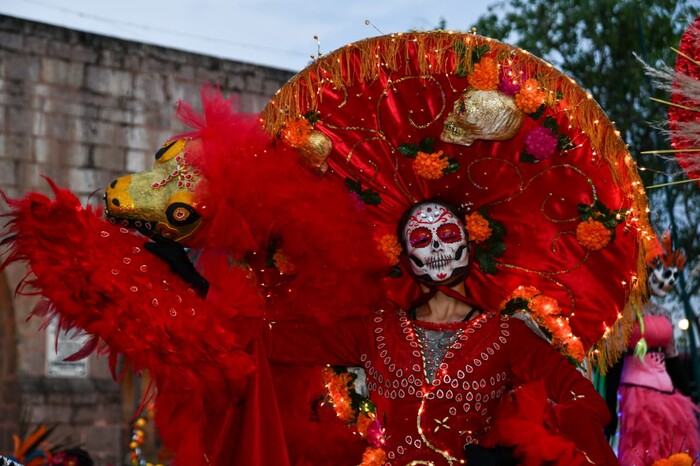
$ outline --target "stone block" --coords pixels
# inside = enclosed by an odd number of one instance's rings
[[[14,160],[0,159],[0,186],[4,187],[16,185],[17,177],[17,166],[18,162]]]
[[[19,188],[30,189],[45,183],[41,177],[42,171],[42,165],[26,160],[19,160],[17,163],[17,184]]]
[[[1,48],[5,49],[16,50],[21,50],[24,45],[23,36],[16,33],[0,32],[0,40]]]
[[[132,149],[128,151],[126,157],[126,171],[129,173],[134,173],[144,171],[152,167],[154,160],[153,152]]]
[[[56,58],[71,59],[72,52],[71,47],[68,43],[61,41],[51,41],[47,47],[47,51],[48,55]]]
[[[234,91],[239,92],[243,91],[245,87],[245,78],[242,74],[238,73],[233,73],[228,75],[227,74],[226,86],[230,89]]]
[[[34,161],[40,164],[45,164],[50,163],[55,159],[57,151],[57,141],[47,138],[39,137],[34,140],[34,149],[33,153],[34,157]]]
[[[121,429],[120,425],[114,424],[116,425],[90,426],[89,428],[81,429],[81,440],[84,442],[86,451],[94,452],[113,452],[116,446],[121,444],[122,440]]]
[[[18,107],[12,106],[6,108],[6,125],[5,130],[8,132],[13,133],[32,134],[32,112],[30,108],[24,107]]]
[[[48,44],[48,40],[44,38],[40,37],[35,37],[28,35],[24,37],[24,45],[23,50],[31,54],[41,56],[45,56]]]
[[[69,185],[71,190],[85,194],[91,193],[96,190],[103,188],[106,184],[106,177],[98,170],[90,168],[69,168]]]
[[[245,91],[249,93],[260,94],[264,92],[263,82],[263,78],[257,73],[252,73],[250,74],[246,74],[244,78],[245,80]]]
[[[125,154],[124,150],[114,146],[115,145],[96,145],[94,152],[94,167],[97,169],[102,169],[118,171],[123,171],[125,168]]]
[[[163,79],[159,75],[140,74],[135,77],[134,98],[142,100],[153,100],[159,102],[165,101],[165,96],[164,92],[165,86]]]
[[[129,127],[127,131],[128,143],[128,147],[131,149],[138,149],[146,151],[152,150],[159,145],[157,136],[154,132],[149,130],[149,128],[139,127]]]
[[[97,59],[97,53],[95,49],[91,47],[87,47],[83,45],[78,44],[73,46],[71,52],[71,59],[78,62],[85,63],[95,63]]]
[[[103,121],[99,121],[91,119],[81,119],[83,118],[75,120],[74,133],[74,140],[85,143],[104,144],[110,144],[114,142],[115,126],[113,123]]]
[[[39,119],[45,120],[45,130],[44,134],[48,137],[63,141],[71,141],[75,132],[76,119],[59,114],[52,113],[42,116],[42,114],[35,114],[36,118]]]
[[[41,60],[41,81],[45,83],[57,85],[64,87],[78,88],[82,85],[84,70],[84,65],[81,63],[70,62],[65,60],[43,57]]]
[[[92,66],[87,67],[85,86],[89,90],[97,93],[115,96],[131,96],[133,92],[132,88],[133,84],[132,73],[112,68],[107,68]]]

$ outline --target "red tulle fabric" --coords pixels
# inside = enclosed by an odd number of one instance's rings
[[[108,355],[111,367],[115,371],[118,355],[123,355],[135,371],[148,370],[157,387],[155,423],[166,446],[177,455],[177,465],[205,465],[204,454],[208,455],[211,464],[228,465],[234,452],[226,442],[235,426],[232,420],[245,414],[238,411],[237,404],[250,390],[248,380],[255,367],[255,355],[249,348],[261,325],[260,312],[261,301],[244,271],[230,271],[227,277],[226,299],[235,306],[200,299],[162,260],[143,249],[145,239],[120,226],[105,222],[90,208],[83,209],[74,194],[51,185],[56,199],[32,192],[21,200],[6,200],[11,208],[4,241],[11,248],[2,266],[21,260],[29,264],[30,272],[19,288],[20,293],[40,292],[45,298],[34,312],[47,319],[57,316],[61,329],[79,328],[94,336],[83,355],[99,346]]]
[[[584,455],[578,451],[574,442],[556,434],[560,423],[548,400],[542,382],[533,382],[519,387],[501,400],[491,429],[482,443],[486,447],[502,446],[515,447],[514,455],[518,460],[518,464],[525,466],[539,466],[544,464],[566,466],[581,466],[590,464]],[[585,431],[581,428],[576,430],[580,435]],[[567,419],[566,422],[577,422],[572,419]],[[585,416],[581,420],[586,421]]]
[[[698,149],[698,130],[697,126],[700,122],[700,112],[690,109],[696,109],[700,106],[700,102],[692,100],[689,96],[692,91],[688,88],[686,93],[681,87],[688,85],[682,80],[677,78],[674,83],[674,91],[671,96],[671,102],[688,108],[669,106],[669,122],[672,133],[672,146],[676,149]],[[698,17],[681,38],[679,49],[685,56],[677,54],[675,72],[688,77],[700,83],[700,65],[697,64],[700,59],[700,17]],[[689,152],[676,152],[676,158],[679,164],[686,172],[690,179],[700,178],[700,160],[697,153]],[[691,132],[691,124],[696,126]],[[686,131],[689,137],[684,137]]]
[[[231,101],[223,98],[219,93],[206,88],[202,92],[203,113],[199,114],[186,104],[181,105],[178,112],[181,119],[196,130],[188,136],[197,138],[190,151],[193,163],[201,169],[204,181],[197,192],[203,218],[203,228],[193,242],[193,246],[204,248],[210,253],[199,264],[206,268],[208,259],[216,260],[216,253],[238,259],[248,258],[257,276],[258,284],[269,298],[268,316],[272,319],[311,318],[328,323],[353,315],[367,314],[379,300],[383,290],[365,285],[380,279],[385,273],[385,260],[378,251],[371,233],[371,218],[361,210],[344,185],[320,176],[301,163],[298,154],[277,141],[273,141],[263,132],[256,116],[236,114]],[[296,270],[290,275],[282,275],[269,264],[270,242],[283,254]]]

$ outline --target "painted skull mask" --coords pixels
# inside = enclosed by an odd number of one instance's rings
[[[428,201],[416,205],[407,214],[403,228],[403,237],[405,249],[413,273],[420,280],[443,284],[448,283],[462,277],[466,274],[469,262],[468,245],[465,228],[463,223],[450,207],[436,202]]]
[[[666,267],[662,262],[657,260],[656,266],[648,275],[648,284],[652,294],[658,297],[663,297],[674,288],[678,278],[679,272],[679,268],[675,266]]]

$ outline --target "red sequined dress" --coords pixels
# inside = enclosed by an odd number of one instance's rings
[[[498,400],[514,386],[542,380],[548,397],[554,404],[547,421],[552,430],[570,440],[595,464],[618,464],[604,439],[602,429],[609,416],[605,405],[592,386],[568,361],[518,319],[487,312],[468,322],[440,324],[412,320],[404,310],[380,311],[368,319],[349,319],[340,324],[311,334],[304,325],[271,325],[270,356],[277,361],[299,364],[315,364],[362,365],[366,371],[368,389],[386,433],[385,452],[388,466],[429,464],[434,466],[460,464],[465,444],[481,442],[494,417]],[[426,337],[443,341],[428,342]]]

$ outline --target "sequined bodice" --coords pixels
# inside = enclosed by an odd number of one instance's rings
[[[425,370],[427,381],[432,383],[434,379],[439,366],[446,354],[448,350],[457,340],[463,329],[455,330],[433,330],[425,328],[416,323],[415,326],[416,335],[421,343],[423,351]]]
[[[415,461],[429,461],[436,466],[459,464],[464,446],[477,441],[483,434],[489,423],[497,401],[509,386],[507,354],[504,350],[510,334],[508,319],[491,313],[486,313],[470,321],[451,324],[437,324],[411,320],[405,311],[398,311],[398,318],[380,311],[373,319],[374,344],[371,354],[363,354],[361,358],[367,374],[367,386],[381,418],[386,420],[387,443],[385,447],[388,466],[403,466]]]

